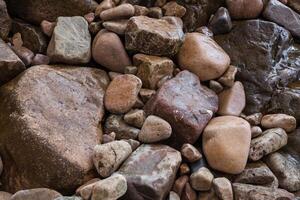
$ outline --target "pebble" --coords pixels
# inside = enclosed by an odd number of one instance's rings
[[[262,117],[263,117],[263,114],[261,113],[255,113],[250,115],[249,115],[245,117],[245,121],[246,119],[250,124],[254,126],[259,125],[260,125]]]
[[[181,176],[190,174],[190,170],[191,171],[189,166],[187,165],[189,164],[183,163],[180,165],[179,172],[179,173]]]
[[[31,64],[34,65],[48,65],[50,61],[50,58],[48,56],[41,54],[36,54],[33,58]]]
[[[139,95],[140,95],[142,101],[145,103],[150,99],[156,94],[156,91],[154,90],[146,89],[142,88],[140,91]]]
[[[125,141],[128,142],[132,149],[132,151],[134,151],[140,146],[140,142],[136,140],[131,139],[127,139],[123,141]]]
[[[131,74],[136,75],[138,70],[139,69],[135,66],[126,66],[124,70],[124,73],[127,74]]]
[[[207,191],[211,189],[213,180],[214,179],[214,175],[210,172],[210,170],[205,167],[199,168],[196,172],[192,173],[190,177],[190,181],[192,188],[198,191]]]
[[[230,58],[222,48],[211,38],[199,33],[187,33],[185,36],[185,40],[177,56],[179,65],[182,70],[188,70],[194,73],[199,77],[201,81],[205,81],[214,79],[218,78],[226,71],[229,66],[230,62]]]
[[[250,1],[246,0],[226,0],[227,7],[230,13],[230,16],[235,19],[248,19],[257,18],[263,10],[263,1],[261,0],[254,0]]]
[[[181,153],[184,159],[191,163],[194,162],[195,162],[201,159],[202,157],[201,153],[192,145],[187,143],[185,144],[183,144],[181,148]]]
[[[180,176],[179,179],[178,177],[174,183],[172,190],[176,193],[181,197],[182,195],[182,193],[186,184],[188,183],[189,179],[189,177],[185,175],[186,176]]]
[[[232,27],[232,23],[230,15],[227,9],[223,7],[220,7],[215,14],[211,19],[209,22],[209,27],[212,31],[214,35],[223,34],[225,34],[231,31]]]
[[[92,179],[87,182],[83,185],[76,189],[76,195],[80,196],[85,200],[91,199],[89,198],[91,197],[94,185],[99,181],[101,180],[99,178],[95,178],[93,179]]]
[[[115,7],[115,4],[113,0],[104,0],[96,7],[95,12],[95,16],[100,17],[100,14],[105,10],[111,9],[111,8]]]
[[[147,16],[149,12],[149,9],[147,7],[136,5],[134,5],[135,11],[134,16]]]
[[[37,189],[20,190],[13,195],[11,196],[10,200],[42,200],[40,199],[47,200],[52,200],[58,197],[63,196],[61,194],[53,190],[45,188],[35,188]]]
[[[21,59],[25,66],[27,66],[31,65],[32,61],[34,57],[34,53],[29,49],[25,47],[21,46],[22,47],[17,47],[13,46],[12,49],[19,58]]]
[[[224,87],[218,82],[214,80],[210,80],[209,83],[209,88],[215,92],[217,94],[218,94],[224,90]]]
[[[114,78],[110,83],[107,88],[106,93],[104,99],[104,104],[106,109],[112,113],[114,113],[119,114],[128,112],[134,105],[137,100],[137,97],[141,88],[142,84],[141,80],[137,77],[133,75],[127,74],[125,75],[120,75]]]
[[[149,8],[148,16],[152,18],[154,18],[159,19],[163,17],[163,13],[161,8],[159,7],[153,7]]]
[[[197,196],[197,194],[195,190],[191,187],[190,183],[187,183],[184,188],[183,192],[182,193],[181,199],[184,200],[196,200]]]
[[[21,33],[17,32],[19,33],[15,33],[12,38],[11,41],[13,45],[14,46],[18,48],[22,47],[23,46],[23,42]]]
[[[283,114],[269,114],[263,116],[261,122],[262,127],[267,129],[270,128],[280,128],[284,129],[288,133],[293,131],[296,129],[297,123],[295,117],[289,115]]]
[[[262,135],[262,131],[263,132],[261,128],[262,127],[256,126],[252,126],[251,129],[251,138],[254,138],[259,136]]]
[[[159,117],[152,115],[151,115],[147,117],[144,123],[138,136],[139,141],[143,142],[144,143],[153,143],[157,142],[162,141],[169,138],[170,137],[172,133],[172,129],[169,123],[163,119]]]
[[[95,18],[95,13],[91,12],[84,15],[85,20],[89,23],[89,24],[93,22]]]
[[[105,10],[100,13],[100,18],[104,21],[114,20],[119,19],[128,19],[133,16],[134,16],[135,10],[133,6],[134,5],[128,4],[120,4],[122,5]]]
[[[144,111],[140,109],[135,109],[130,111],[124,115],[124,121],[128,124],[138,128],[142,128],[143,125],[146,118],[146,115]]]
[[[280,128],[272,128],[274,129],[269,129],[263,132],[261,136],[253,139],[251,142],[249,154],[249,158],[251,161],[255,161],[259,160],[266,155],[267,155],[278,150],[287,144],[288,137],[284,129]]]
[[[49,37],[51,37],[53,33],[55,26],[56,26],[56,22],[50,22],[46,20],[43,20],[40,25],[42,32]]]
[[[180,5],[175,1],[171,1],[167,3],[162,7],[164,15],[167,16],[173,16],[178,17],[180,18],[184,16],[186,12],[186,8],[185,7]]]
[[[168,200],[180,200],[180,198],[177,193],[176,193],[172,191],[170,191]]]
[[[251,137],[251,132],[249,123],[245,120],[241,118],[233,116],[220,116],[212,119],[208,124],[204,130],[202,138],[203,151],[208,162],[211,167],[222,172],[233,174],[237,174],[241,173],[244,169],[246,165],[248,157],[250,145]]]
[[[218,82],[219,82],[225,86],[230,87],[232,87],[234,85],[235,81],[235,77],[238,71],[237,67],[236,67],[232,65],[230,65],[227,70],[218,80]]]
[[[212,183],[214,190],[216,194],[219,198],[221,200],[233,200],[233,193],[231,183],[228,179],[224,177],[219,177],[221,178],[215,178]]]
[[[117,20],[113,21],[106,21],[102,23],[103,27],[109,31],[113,32],[120,35],[124,35],[125,33],[125,31],[127,26],[128,20]]]

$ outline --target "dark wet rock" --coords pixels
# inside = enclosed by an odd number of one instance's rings
[[[0,104],[0,138],[1,144],[0,149],[4,165],[4,172],[2,178],[2,182],[6,190],[14,192],[14,191],[26,188],[48,187],[65,192],[70,192],[94,176],[92,157],[93,149],[95,145],[101,143],[102,133],[100,123],[104,115],[103,96],[109,80],[107,74],[102,70],[84,67],[49,66],[45,65],[31,67],[20,76],[2,87],[1,86],[0,97],[2,100]]]
[[[170,191],[174,181],[178,169],[181,162],[181,157],[179,152],[165,145],[142,145],[135,151],[131,155],[125,162],[121,167],[117,173],[121,174],[126,177],[127,181],[128,187],[127,193],[120,199],[129,200],[145,200],[143,199],[160,200],[165,199]]]
[[[293,43],[292,38],[288,31],[274,23],[260,20],[250,20],[244,21],[235,22],[233,30],[229,34],[215,36],[215,39],[219,44],[229,55],[231,59],[231,63],[239,68],[236,79],[241,80],[245,88],[247,105],[244,111],[245,114],[251,114],[262,111],[265,112],[276,110],[280,100],[286,105],[281,108],[283,113],[294,115],[297,115],[297,113],[288,108],[286,104],[291,104],[291,106],[297,110],[297,102],[294,106],[293,104],[299,100],[292,100],[292,96],[289,100],[287,96],[284,102],[285,97],[276,98],[276,94],[282,93],[283,91],[281,87],[285,86],[290,82],[297,80],[300,72],[300,55],[298,47]],[[272,105],[269,105],[270,101]]]
[[[230,16],[230,15],[227,9],[223,7],[222,7],[218,9],[218,10],[210,21],[209,23],[209,27],[212,31],[214,35],[229,33],[232,28],[232,22]]]
[[[0,0],[0,38],[3,38],[1,39],[6,40],[11,28],[11,20],[9,15],[7,11],[7,7],[5,2],[4,0]]]

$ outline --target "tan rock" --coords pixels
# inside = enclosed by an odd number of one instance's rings
[[[247,19],[256,18],[259,16],[263,9],[263,1],[261,0],[250,0],[252,1],[246,0],[226,0],[227,7],[230,13],[230,16],[235,19]]]
[[[238,174],[242,172],[246,165],[250,146],[251,136],[251,132],[249,123],[245,120],[241,118],[233,116],[220,116],[212,119],[208,124],[204,130],[203,135],[203,150],[209,164],[213,168],[220,171],[232,174]]]
[[[133,16],[135,12],[133,5],[129,4],[120,4],[122,5],[105,10],[100,13],[100,18],[105,21],[111,20],[122,19],[127,19]]]
[[[260,136],[262,133],[262,129],[258,126],[252,126],[251,129],[251,138],[254,138]]]
[[[203,167],[199,169],[190,176],[190,181],[192,188],[198,191],[207,191],[211,189],[213,180],[214,178],[213,174],[210,171],[210,170],[205,167]]]
[[[181,153],[183,157],[184,158],[189,162],[194,162],[200,160],[202,157],[201,153],[192,145],[187,143],[185,144],[183,144],[181,148]]]
[[[231,87],[234,85],[235,77],[236,74],[238,70],[235,66],[231,65],[230,65],[227,70],[218,80],[218,82],[222,83],[224,86]]]
[[[142,127],[144,122],[146,118],[146,115],[144,111],[140,109],[135,109],[130,111],[124,115],[124,121],[128,124],[134,126],[138,128],[141,128]]]
[[[263,117],[263,114],[261,113],[255,113],[250,115],[249,115],[245,117],[245,121],[246,119],[250,124],[254,126],[255,125],[260,125],[262,117]]]
[[[185,7],[180,5],[175,1],[171,1],[167,3],[162,7],[165,17],[166,16],[175,16],[180,18],[184,16],[186,12],[186,8]]]
[[[120,35],[124,35],[125,31],[127,26],[128,20],[117,20],[113,21],[107,21],[102,24],[104,28],[115,33]]]
[[[216,194],[219,198],[221,200],[233,200],[233,193],[231,183],[227,178],[223,177],[219,178],[217,178],[213,180],[213,187]]]
[[[13,46],[18,47],[22,47],[23,46],[23,42],[21,33],[17,32],[19,33],[15,33],[12,38],[11,41],[13,45]]]
[[[182,163],[179,168],[179,173],[181,176],[190,174],[190,168],[188,164],[184,163]]]
[[[181,200],[196,200],[197,196],[197,194],[195,190],[191,187],[190,183],[187,183],[184,188],[183,192],[182,193]]]
[[[201,81],[204,81],[219,78],[227,69],[230,63],[230,58],[222,48],[211,38],[199,33],[189,33],[185,35],[185,40],[178,54],[178,62],[181,69],[185,69],[190,71],[194,73],[199,77]]]
[[[297,123],[295,117],[289,115],[283,114],[271,114],[263,116],[261,121],[262,127],[267,128],[282,128],[287,132],[291,132],[295,130],[297,125]]]
[[[219,96],[219,105],[218,114],[221,115],[228,115],[239,116],[243,110],[246,104],[246,98],[244,88],[242,83],[237,81],[234,84],[231,88],[227,89],[226,89],[220,93],[219,92],[218,98]]]

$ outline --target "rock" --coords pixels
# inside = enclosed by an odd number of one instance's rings
[[[236,177],[234,181],[236,183],[241,183],[254,185],[258,185],[268,187],[277,188],[278,186],[278,181],[276,177],[267,165],[262,162],[255,162],[253,163],[248,163],[245,168],[243,172]]]
[[[108,72],[108,74],[110,78],[110,80],[112,80],[118,76],[120,75],[124,75],[122,73],[114,72]]]
[[[76,64],[89,63],[91,56],[91,37],[88,28],[88,24],[84,18],[79,16],[73,17],[58,17],[57,24],[55,28],[47,50],[47,54],[50,58],[51,62],[60,62],[70,64]]]
[[[183,200],[196,200],[197,196],[197,194],[193,189],[190,184],[191,183],[187,183],[184,188],[181,198]]]
[[[154,90],[146,89],[142,88],[140,91],[140,94],[139,94],[143,102],[145,103],[155,95],[156,91]]]
[[[0,151],[4,164],[4,173],[2,177],[2,182],[6,190],[13,192],[25,188],[47,187],[64,192],[72,191],[88,179],[94,176],[93,170],[92,155],[93,149],[95,145],[101,142],[102,134],[101,126],[98,125],[102,120],[104,113],[103,99],[104,93],[109,81],[107,74],[102,70],[84,67],[66,66],[52,66],[43,65],[31,67],[17,78],[0,88],[0,95],[2,100],[0,104],[0,124],[1,128],[0,135]]]
[[[25,66],[29,66],[32,62],[34,55],[34,53],[32,51],[25,47],[17,47],[13,46],[12,49],[19,58],[21,59]]]
[[[12,45],[19,48],[20,47],[24,46],[23,45],[22,35],[18,32],[19,33],[16,33],[12,36],[11,41]]]
[[[93,22],[95,19],[95,13],[93,12],[89,12],[91,13],[88,13],[83,16],[85,19],[89,24]]]
[[[105,107],[109,112],[119,114],[128,112],[134,105],[137,100],[137,97],[141,88],[142,84],[141,80],[137,77],[133,75],[127,74],[125,75],[120,75],[113,79],[110,83],[108,87],[106,92],[104,101]]]
[[[234,197],[235,199],[244,200],[264,199],[265,200],[283,199],[290,200],[294,200],[294,196],[293,194],[281,189],[271,188],[267,187],[250,185],[246,184],[234,183],[233,185]]]
[[[39,188],[35,189],[21,190],[15,193],[15,194],[11,196],[10,200],[42,200],[40,199],[47,200],[51,200],[56,199],[56,198],[61,196],[61,194],[53,190],[45,188]]]
[[[183,26],[183,22],[181,18],[172,16],[164,16],[160,19],[162,19],[170,23],[171,24],[173,24],[181,28],[182,30]]]
[[[223,91],[224,88],[223,87],[220,83],[214,80],[210,80],[209,83],[209,88],[215,92],[217,94],[218,94],[222,91]]]
[[[89,30],[90,32],[93,36],[97,34],[102,28],[102,24],[99,20],[98,22],[93,22],[89,24]]]
[[[48,56],[41,54],[36,54],[33,58],[31,64],[34,65],[48,65],[50,61],[50,58]]]
[[[95,178],[93,179],[92,179],[83,185],[81,186],[77,189],[76,190],[76,194],[77,196],[81,196],[84,200],[89,199],[90,199],[90,198],[92,194],[93,188],[97,182],[101,180],[99,178]]]
[[[176,3],[176,1],[171,1],[167,3],[162,7],[162,8],[165,16],[173,16],[178,17],[180,18],[184,16],[186,12],[186,8]]]
[[[129,158],[127,159],[118,172],[126,177],[128,185],[128,189],[124,199],[147,199],[160,200],[166,198],[171,188],[173,183],[176,176],[177,171],[181,162],[181,157],[179,152],[165,145],[141,145],[137,150],[133,152]]]
[[[233,174],[237,174],[241,173],[244,169],[246,165],[250,146],[251,136],[251,132],[249,123],[241,118],[233,116],[220,116],[212,119],[208,124],[204,130],[202,139],[203,149],[205,155],[208,162],[211,167],[222,172]],[[226,139],[230,137],[230,140]]]
[[[201,153],[192,145],[187,143],[183,145],[182,145],[181,149],[181,153],[184,159],[188,161],[189,162],[195,162],[201,159],[202,157]]]
[[[222,92],[218,94],[219,100],[219,105],[218,114],[221,115],[228,115],[239,116],[242,112],[246,104],[246,100],[244,88],[242,83],[238,81],[234,83],[234,84],[231,88],[223,90]]]
[[[280,2],[276,0],[270,0],[265,8],[263,13],[263,17],[285,28],[290,31],[292,35],[298,38],[300,38],[300,32],[299,28],[298,28],[300,24],[299,19],[300,21],[300,15],[287,6]]]
[[[128,124],[134,126],[138,128],[142,128],[143,125],[146,118],[145,112],[143,110],[137,109],[135,109],[130,111],[124,115],[124,121]]]
[[[262,129],[258,126],[252,126],[251,129],[251,138],[254,138],[260,136],[262,133]]]
[[[227,70],[222,76],[223,77],[221,77],[217,80],[225,86],[230,87],[232,87],[234,85],[235,81],[235,77],[238,70],[235,66],[230,65]]]
[[[102,144],[104,144],[114,141],[116,137],[116,133],[114,132],[109,133],[111,134],[104,134],[102,138]]]
[[[102,24],[105,29],[109,31],[113,32],[120,35],[124,35],[125,33],[126,28],[128,23],[128,20],[117,20],[113,21],[106,21],[102,23],[104,24]]]
[[[149,9],[147,7],[136,5],[134,5],[135,11],[134,17],[135,16],[147,16],[149,12]]]
[[[211,189],[213,180],[214,178],[213,174],[210,171],[210,170],[204,167],[201,168],[195,172],[191,174],[190,179],[190,181],[192,188],[198,191],[207,191]]]
[[[212,37],[214,36],[212,31],[206,26],[202,26],[198,28],[194,31],[200,33],[208,37],[214,38]]]
[[[23,42],[23,46],[27,47],[29,49],[35,53],[45,53],[47,48],[48,42],[45,36],[39,27],[34,26],[24,22],[18,20],[14,20],[12,24],[12,32],[15,33],[21,33]]]
[[[173,132],[171,137],[170,144],[179,148],[185,143],[189,143],[192,144],[196,142],[205,126],[217,110],[218,106],[218,100],[215,93],[206,87],[201,85],[197,76],[187,71],[182,71],[174,78],[162,85],[162,86],[151,100],[149,100],[145,106],[145,110],[146,114],[150,114],[158,116],[164,119],[171,125]]]
[[[178,177],[174,183],[172,190],[178,194],[178,196],[180,196],[181,198],[182,194],[183,190],[184,190],[185,186],[189,181],[189,177],[187,176],[180,176],[179,179]]]
[[[113,0],[105,0],[101,1],[99,5],[96,7],[95,12],[95,16],[100,17],[100,14],[104,11],[115,7],[116,6]]]
[[[159,117],[152,115],[151,115],[146,118],[146,119],[138,136],[139,141],[143,142],[144,143],[153,143],[162,141],[169,138],[170,137],[172,133],[172,129],[169,123],[163,119]]]
[[[180,197],[177,195],[178,194],[172,191],[170,191],[168,200],[180,200]]]
[[[50,22],[46,20],[43,20],[40,25],[42,32],[49,37],[51,37],[53,33],[54,29],[56,25],[56,23],[54,22]]]
[[[124,70],[124,71],[125,74],[129,74],[136,75],[138,70],[139,69],[135,66],[126,66]]]
[[[132,65],[131,64],[131,62],[125,49],[121,40],[117,34],[111,32],[105,31],[100,31],[96,36],[93,42],[92,48],[92,52],[93,58],[97,63],[112,71],[123,73],[126,66]]]
[[[116,138],[117,140],[124,139],[136,139],[140,131],[140,130],[134,127],[127,125],[123,119],[124,118],[120,115],[111,115],[106,118],[106,119],[104,127],[104,132],[107,134],[114,132],[116,133]]]
[[[281,128],[276,128],[272,129],[269,129],[263,132],[261,137],[255,138],[251,141],[251,142],[249,154],[249,159],[253,161],[256,161],[262,158],[262,157],[278,150],[287,144],[288,137],[285,131]]]
[[[178,58],[178,63],[181,69],[190,71],[194,73],[199,77],[201,81],[204,81],[218,78],[225,72],[228,67],[230,63],[230,59],[224,50],[215,43],[215,41],[208,37],[199,33],[189,33],[185,35],[185,40],[177,56]]]
[[[159,7],[151,7],[150,9],[149,7],[148,17],[153,18],[159,19],[163,17],[163,12],[161,8]]]
[[[139,51],[139,52],[152,55],[163,56],[175,55],[178,51],[183,41],[184,34],[181,28],[175,25],[171,24],[164,20],[157,19],[153,19],[148,17],[142,16],[136,16],[138,17],[133,17],[129,20],[125,34],[125,45],[127,50]]]
[[[233,200],[233,193],[231,183],[227,178],[223,177],[219,178],[215,178],[213,181],[213,187],[216,194],[219,198],[221,200]]]
[[[190,174],[190,167],[187,165],[189,164],[183,163],[180,165],[179,172],[179,173],[182,177],[182,175],[186,175]]]
[[[114,20],[119,19],[127,19],[133,16],[135,11],[133,6],[130,4],[120,4],[122,5],[105,10],[100,13],[100,18],[104,21]]]
[[[212,31],[214,35],[229,33],[232,28],[232,23],[230,15],[227,9],[221,6],[212,18],[209,23],[209,27]]]
[[[299,1],[295,0],[288,0],[287,3],[289,7],[290,7],[297,12],[300,13],[300,5]]]
[[[231,17],[235,19],[247,19],[256,18],[259,16],[263,9],[263,1],[261,0],[255,0],[251,1],[243,0],[226,0],[226,3]]]
[[[4,0],[0,0],[0,38],[6,41],[11,28],[11,19],[8,13],[6,3]]]
[[[143,54],[137,54],[133,57],[133,61],[134,65],[138,67],[138,69],[137,76],[142,80],[143,84],[143,88],[154,89],[158,89],[157,85],[159,81],[163,78],[167,76],[172,77],[173,72],[174,64],[172,60],[166,57],[151,56]]]
[[[285,130],[287,132],[291,132],[295,130],[297,125],[296,123],[296,119],[292,116],[291,116],[284,114],[271,114],[263,116],[261,121],[262,127],[267,129],[270,128],[281,128]]]
[[[55,21],[58,17],[63,16],[81,16],[92,11],[96,4],[94,0],[85,0],[81,1],[73,0],[60,1],[52,0],[42,0],[44,1],[36,0],[25,0],[21,2],[18,0],[12,0],[7,3],[8,9],[12,15],[20,18],[30,23],[38,25],[44,20]]]
[[[93,188],[93,191],[91,200],[107,200],[118,199],[124,195],[126,193],[127,189],[127,182],[124,176],[123,176],[119,174],[115,174],[110,177],[106,179],[100,181],[95,184]]]
[[[8,193],[9,192],[0,191],[0,199],[3,200],[11,200],[11,198],[12,194]]]
[[[247,120],[250,124],[251,125],[260,125],[262,117],[263,117],[263,114],[261,113],[255,113],[250,115],[249,115],[244,119]]]
[[[128,142],[122,141],[114,141],[112,142],[100,145],[96,145],[94,149],[93,159],[94,165],[98,172],[100,176],[104,178],[108,177],[119,168],[119,167],[127,158],[131,153],[132,151],[131,147]]]
[[[132,149],[132,151],[134,151],[140,146],[140,142],[136,140],[130,139],[125,139],[127,140],[122,139],[127,142],[128,142]]]
[[[1,48],[0,55],[0,85],[1,85],[9,81],[15,77],[20,73],[26,69],[24,64],[23,63],[19,58],[11,49],[1,38],[0,41],[0,50]]]

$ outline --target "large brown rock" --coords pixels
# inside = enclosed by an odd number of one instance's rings
[[[0,90],[0,97],[2,100],[0,103],[0,150],[4,165],[4,173],[2,177],[2,182],[6,190],[14,192],[21,189],[41,187],[48,187],[64,192],[72,191],[94,176],[92,158],[94,146],[100,142],[102,137],[102,131],[99,125],[104,114],[103,97],[109,80],[107,75],[104,71],[97,69],[79,67],[53,66],[42,65],[32,67],[9,83],[3,86]]]
[[[1,48],[0,55],[0,86],[5,83],[12,79],[20,73],[26,69],[24,64],[23,63],[20,59],[5,42],[1,39],[0,40],[0,50]]]
[[[1,39],[6,40],[8,35],[10,31],[11,25],[11,20],[9,14],[8,16],[7,8],[6,4],[4,0],[0,0],[0,38],[3,38]]]
[[[156,115],[166,120],[172,126],[173,134],[172,132],[170,143],[179,148],[185,143],[195,143],[206,125],[218,108],[218,99],[216,94],[211,90],[206,87],[201,85],[197,76],[187,71],[182,71],[174,78],[164,83],[153,98],[148,101],[145,107],[146,113]]]
[[[174,181],[178,169],[181,162],[181,157],[180,152],[165,145],[142,145],[134,152],[130,156],[121,167],[117,173],[121,174],[127,179],[128,189],[126,195],[120,199],[129,200],[144,200],[148,199],[155,200],[164,200],[170,191]]]

